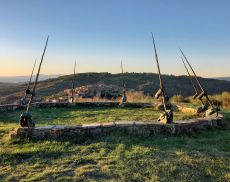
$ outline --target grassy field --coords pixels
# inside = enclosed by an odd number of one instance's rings
[[[140,109],[132,108],[113,108],[103,107],[97,108],[93,107],[85,108],[75,107],[73,108],[51,108],[33,109],[31,112],[34,120],[37,121],[37,125],[59,125],[68,124],[68,125],[88,123],[93,123],[121,121],[145,121],[152,122],[156,121],[159,116],[161,112],[152,108],[138,108]],[[10,124],[18,124],[19,117],[22,111],[15,111],[11,112],[7,112],[0,115],[0,123]],[[174,116],[176,120],[191,118],[193,117],[192,114],[185,114],[178,112],[174,112]]]
[[[176,137],[158,136],[140,136],[128,135],[122,132],[113,134],[102,138],[90,138],[76,142],[78,140],[74,139],[67,141],[33,141],[29,140],[23,141],[11,141],[7,136],[8,131],[17,125],[18,118],[20,111],[5,113],[0,113],[0,181],[39,181],[43,180],[48,181],[149,181],[230,181],[230,128],[208,130],[192,136],[180,136]],[[39,121],[38,125],[65,124],[73,124],[99,122],[113,121],[118,120],[136,120],[155,121],[158,116],[159,112],[151,109],[101,108],[59,108],[53,109],[39,109],[32,111],[34,119]],[[177,119],[189,118],[192,116],[175,113]],[[226,117],[227,122],[230,123],[230,111],[223,111]]]

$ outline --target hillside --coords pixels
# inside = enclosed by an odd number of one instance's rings
[[[0,82],[5,83],[24,83],[28,81],[30,77],[30,75],[26,75],[28,76],[0,76]],[[52,78],[56,78],[62,75],[46,75],[42,74],[39,76],[40,80],[44,80]],[[31,78],[34,80],[35,78],[36,77]]]
[[[215,79],[219,80],[223,80],[230,81],[230,77],[219,77]]]
[[[123,77],[128,89],[133,89],[137,91],[142,91],[147,94],[154,94],[159,87],[158,75],[151,73],[125,73],[124,75],[120,74],[102,73],[81,73],[76,75],[76,87],[101,83],[106,84],[112,85],[121,86],[121,81]],[[61,76],[57,78],[49,79],[44,81],[40,81],[37,86],[37,97],[40,97],[52,95],[64,90],[65,89],[71,88],[72,82],[72,75],[67,75],[65,76]],[[181,94],[187,96],[194,94],[193,89],[187,76],[163,75],[163,81],[164,81],[167,94],[171,96],[177,94]],[[19,99],[23,95],[23,91],[26,89],[26,84],[18,84],[0,83],[0,103],[10,103],[15,100]],[[206,89],[207,89],[208,93],[213,94],[219,93],[225,91],[230,91],[230,82],[221,80],[201,78],[201,81]]]

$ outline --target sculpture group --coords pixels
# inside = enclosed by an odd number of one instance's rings
[[[208,116],[212,115],[214,116],[218,116],[219,108],[213,104],[209,97],[208,93],[202,85],[193,68],[190,63],[181,49],[180,50],[182,56],[181,58],[189,78],[192,86],[195,92],[193,99],[198,99],[202,105],[197,109],[197,113],[206,113],[203,115]],[[30,113],[31,104],[35,96],[36,92],[36,87],[44,57],[49,39],[48,35],[45,45],[36,76],[33,87],[31,88],[32,78],[36,62],[34,63],[32,71],[24,96],[21,101],[21,105],[26,106],[26,111],[21,114],[20,119],[20,123],[21,127],[34,127],[35,123]],[[159,90],[156,92],[155,97],[157,99],[161,98],[161,103],[163,110],[162,114],[159,116],[158,121],[162,123],[169,124],[173,123],[173,108],[171,102],[170,104],[170,99],[166,92],[162,78],[156,47],[154,37],[152,33],[152,40],[156,63],[158,72],[159,80]],[[121,72],[123,77],[122,80],[122,95],[121,104],[126,103],[127,101],[126,91],[126,87],[124,77],[123,65],[121,60]],[[74,103],[75,97],[76,61],[75,62],[74,67],[74,71],[72,81],[72,89],[71,98],[68,102]],[[193,73],[193,77],[190,73],[190,71]],[[188,66],[190,68],[189,72]]]

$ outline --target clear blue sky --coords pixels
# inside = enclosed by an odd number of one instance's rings
[[[120,72],[120,62],[122,58],[125,71],[134,72],[156,72],[156,66],[152,50],[153,50],[150,32],[154,33],[160,63],[162,68],[162,73],[179,75],[186,73],[180,61],[180,54],[178,47],[182,48],[199,75],[207,77],[220,76],[230,76],[230,1],[228,0],[71,0],[19,0],[0,0],[0,76],[7,75],[29,75],[35,58],[40,59],[45,42],[46,36],[50,34],[50,39],[41,73],[46,74],[71,74],[75,59],[77,60],[77,72]]]

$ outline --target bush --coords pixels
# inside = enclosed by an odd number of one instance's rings
[[[230,92],[224,92],[221,94],[214,95],[210,97],[214,105],[220,106],[224,108],[230,108]]]
[[[171,99],[171,101],[176,103],[183,102],[185,101],[184,97],[181,95],[174,95]]]
[[[148,102],[152,103],[150,102],[155,102],[155,98],[149,95],[144,94],[143,92],[137,91],[127,91],[126,93],[127,97],[127,101],[130,102]]]
[[[222,100],[222,106],[225,108],[230,108],[230,92],[224,92],[221,94]]]

